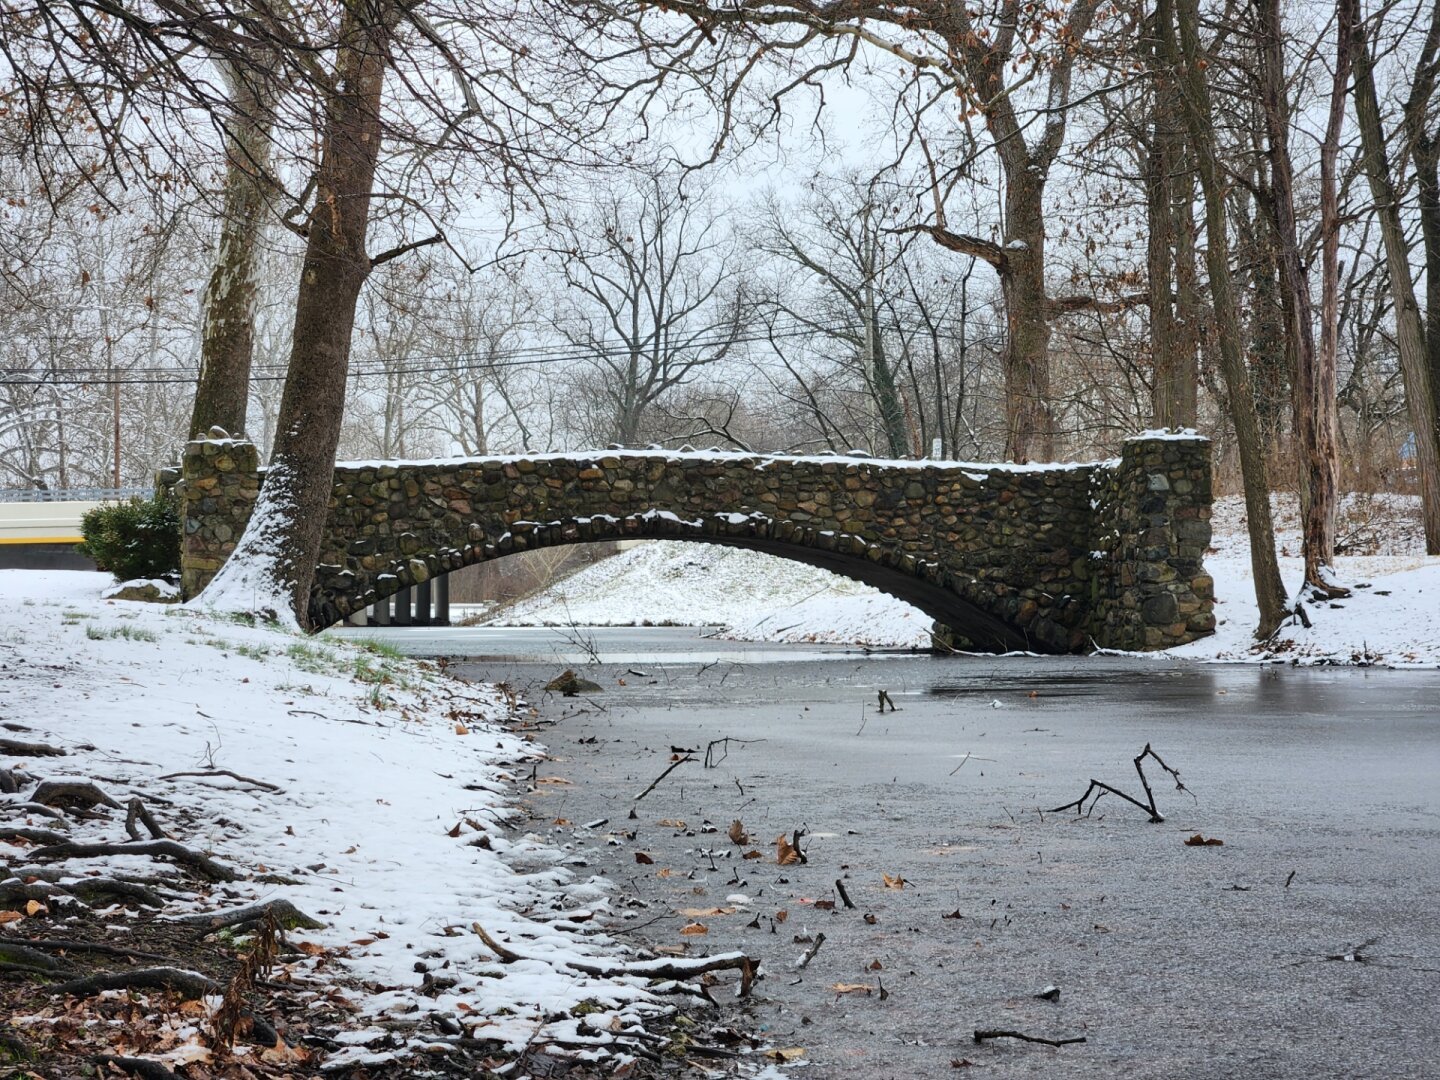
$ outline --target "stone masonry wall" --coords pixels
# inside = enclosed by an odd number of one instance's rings
[[[437,574],[527,548],[629,537],[687,538],[751,547],[820,565],[878,585],[921,607],[977,644],[1073,652],[1095,642],[1109,647],[1161,647],[1208,632],[1211,602],[1199,557],[1208,539],[1208,444],[1201,440],[1150,439],[1128,443],[1118,464],[1040,467],[878,462],[865,459],[621,451],[422,463],[363,463],[338,466],[311,612],[322,625]],[[259,489],[253,447],[230,440],[187,444],[184,465],[184,590],[194,596],[232,550]],[[1162,471],[1169,487],[1158,493],[1149,486]]]

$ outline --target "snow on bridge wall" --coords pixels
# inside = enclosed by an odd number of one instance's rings
[[[311,605],[315,625],[327,625],[401,589],[470,564],[533,548],[623,538],[679,539],[747,547],[816,565],[874,585],[921,608],[974,648],[1080,652],[1094,645],[1125,649],[1169,647],[1213,630],[1213,585],[1201,562],[1210,538],[1210,444],[1201,438],[1154,435],[1127,441],[1118,460],[1092,464],[1019,466],[706,452],[614,451],[423,462],[363,462],[338,465]],[[239,440],[202,440],[187,444],[183,468],[183,587],[187,598],[199,592],[235,547],[264,478],[253,445]]]

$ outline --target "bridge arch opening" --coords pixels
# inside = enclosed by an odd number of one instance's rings
[[[965,597],[965,590],[979,588],[980,582],[962,579],[941,565],[869,541],[861,536],[814,527],[758,513],[722,513],[693,517],[655,510],[625,515],[560,519],[543,523],[518,521],[494,538],[467,543],[464,547],[413,560],[392,572],[378,575],[371,590],[348,592],[331,588],[311,611],[331,626],[353,613],[456,570],[528,551],[618,540],[663,540],[718,545],[755,551],[816,568],[865,584],[911,605],[954,634],[963,644],[981,651],[1061,651],[1018,630]]]

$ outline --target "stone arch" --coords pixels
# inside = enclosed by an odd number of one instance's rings
[[[1020,631],[982,605],[987,592],[975,579],[961,579],[937,562],[920,559],[901,550],[871,542],[861,535],[824,530],[758,513],[716,513],[687,519],[668,511],[650,510],[623,516],[602,515],[545,522],[519,521],[493,538],[469,541],[428,553],[418,551],[409,560],[375,576],[371,586],[361,589],[362,579],[341,572],[320,583],[311,609],[317,625],[332,625],[350,614],[445,573],[525,551],[598,542],[641,539],[706,543],[752,550],[816,567],[864,583],[909,603],[981,650],[1031,649],[1052,652],[1051,646]]]
[[[383,596],[469,564],[531,548],[618,538],[678,539],[747,547],[818,566],[861,580],[910,602],[980,648],[1080,652],[1094,645],[1116,649],[1160,648],[1189,641],[1213,630],[1213,584],[1202,563],[1210,537],[1209,441],[1186,434],[1149,433],[1125,443],[1117,460],[1045,466],[630,450],[415,462],[362,462],[337,464],[311,604],[312,624],[327,625]],[[253,445],[238,440],[200,440],[187,444],[179,488],[184,501],[182,590],[196,596],[229,555],[249,519],[263,477]]]

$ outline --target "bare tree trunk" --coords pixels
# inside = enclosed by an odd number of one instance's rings
[[[1223,373],[1240,457],[1245,494],[1255,590],[1260,617],[1256,637],[1269,637],[1286,615],[1286,595],[1279,572],[1269,500],[1269,483],[1262,450],[1258,418],[1241,348],[1239,310],[1229,263],[1229,242],[1225,219],[1225,198],[1214,143],[1213,113],[1205,79],[1198,33],[1198,0],[1177,0],[1178,43],[1174,33],[1162,32],[1162,47],[1178,80],[1189,135],[1204,197],[1207,235],[1207,264]]]
[[[254,612],[309,627],[308,605],[333,481],[333,464],[343,413],[352,332],[359,293],[373,265],[366,248],[370,201],[381,142],[380,104],[391,41],[399,10],[393,0],[347,4],[339,38],[334,92],[328,100],[314,203],[307,220],[308,238],[297,301],[291,358],[267,475],[250,521],[235,551],[199,599],[203,605]]]
[[[1337,587],[1333,568],[1336,501],[1338,494],[1338,453],[1334,355],[1332,350],[1328,369],[1317,362],[1313,330],[1313,310],[1308,276],[1301,262],[1295,213],[1293,169],[1288,142],[1290,119],[1285,87],[1283,33],[1278,0],[1256,0],[1262,109],[1265,120],[1270,161],[1278,259],[1292,363],[1292,389],[1302,486],[1305,493],[1302,538],[1306,586],[1323,597],[1348,595],[1348,590]],[[1334,203],[1334,147],[1330,155],[1330,199]],[[1343,112],[1343,102],[1331,106]],[[1339,121],[1334,124],[1337,145]]]
[[[1416,65],[1414,80],[1404,108],[1405,125],[1415,174],[1426,269],[1426,341],[1432,391],[1436,401],[1436,412],[1440,416],[1440,131],[1430,127],[1432,101],[1440,74],[1440,5],[1432,5],[1430,25]]]
[[[257,256],[263,228],[273,111],[273,87],[257,77],[254,70],[222,62],[230,92],[232,114],[227,123],[227,166],[220,233],[214,265],[203,295],[199,378],[190,423],[189,438],[203,437],[213,425],[238,435],[245,427],[253,349]]]
[[[1029,170],[1006,170],[1005,270],[1001,275],[1008,330],[1003,360],[1007,427],[1006,457],[1013,461],[1053,460],[1055,429],[1050,393],[1048,299],[1045,288],[1043,179]]]
[[[1399,209],[1399,204],[1387,157],[1372,62],[1363,22],[1355,21],[1352,54],[1356,116],[1361,135],[1362,157],[1379,221],[1392,293],[1397,342],[1409,415],[1414,434],[1422,500],[1427,554],[1440,554],[1440,434],[1437,430],[1437,410],[1419,311]]]

